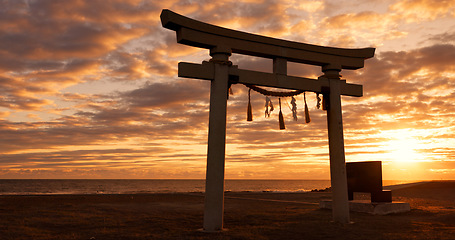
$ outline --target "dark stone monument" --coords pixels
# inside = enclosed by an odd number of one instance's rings
[[[354,192],[371,193],[371,202],[392,202],[392,195],[391,191],[387,190],[383,190],[382,181],[382,168],[381,161],[370,161],[366,162],[354,162],[346,163],[346,168],[348,187],[348,196],[349,200],[354,200]]]
[[[380,161],[371,161],[367,162],[356,162],[346,163],[346,170],[348,190],[349,207],[350,211],[368,213],[376,215],[384,215],[392,213],[401,213],[410,211],[410,207],[409,203],[401,202],[392,202],[392,196],[391,191],[387,191],[383,190],[382,181],[382,167]],[[354,200],[354,192],[367,193],[371,193],[371,200]],[[321,200],[319,206],[323,209],[332,209],[332,200]]]

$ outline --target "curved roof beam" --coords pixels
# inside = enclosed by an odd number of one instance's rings
[[[183,44],[191,46],[209,49],[220,48],[229,49],[234,53],[273,59],[282,58],[288,61],[314,65],[332,69],[358,69],[364,67],[364,60],[374,56],[375,48],[369,48],[353,49],[329,47],[308,44],[267,37],[249,33],[229,29],[213,25],[192,19],[178,14],[169,10],[163,9],[161,15],[161,21],[163,27],[176,31],[177,35],[177,42]]]

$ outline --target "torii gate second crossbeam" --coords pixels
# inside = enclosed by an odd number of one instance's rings
[[[226,131],[226,116],[228,89],[231,84],[240,83],[296,90],[310,91],[323,94],[328,103],[327,114],[332,195],[333,201],[332,205],[333,220],[337,222],[346,223],[350,222],[343,133],[341,103],[341,95],[361,97],[363,93],[362,86],[348,83],[340,78],[340,70],[345,69],[358,69],[364,67],[364,60],[374,56],[375,48],[351,49],[325,47],[283,40],[227,29],[188,18],[168,10],[163,10],[161,14],[161,20],[163,27],[176,31],[178,43],[210,50],[211,61],[199,64],[180,62],[178,68],[179,77],[211,80],[209,125],[205,201],[203,229],[208,232],[219,231],[223,228],[225,151]],[[273,73],[268,73],[239,69],[229,61],[229,57],[233,53],[273,59]],[[316,79],[312,79],[287,75],[287,61],[320,66],[324,75]]]

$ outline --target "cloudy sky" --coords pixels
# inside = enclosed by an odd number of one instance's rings
[[[189,0],[150,1],[128,0],[82,0],[66,1],[0,0],[0,178],[204,178],[207,146],[208,116],[210,81],[177,78],[177,64],[181,61],[199,63],[210,58],[208,51],[177,44],[175,32],[161,27],[159,15],[162,9],[168,9],[195,19],[233,29],[311,44],[350,48],[376,47],[375,57],[366,61],[363,70],[342,70],[343,79],[364,86],[364,97],[342,97],[346,158],[347,162],[378,160],[383,161],[383,177],[390,180],[455,179],[455,0],[239,0],[235,1]],[[264,117],[264,96],[255,92],[251,94],[254,122],[246,122],[247,87],[235,84],[228,105],[226,179],[329,179],[329,163],[326,112],[316,108],[316,94],[306,93],[312,121],[308,125],[303,122],[303,95],[297,95],[298,121],[293,121],[288,99],[283,99],[282,109],[287,129],[279,131],[277,108],[268,119]],[[271,72],[272,61],[233,54],[230,60],[240,68]],[[289,63],[288,72],[292,75],[315,78],[322,74],[320,68]],[[278,107],[278,99],[272,98],[273,103]]]

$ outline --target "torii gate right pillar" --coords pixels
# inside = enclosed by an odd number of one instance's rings
[[[329,81],[329,92],[324,93],[324,98],[328,97],[327,116],[330,163],[330,169],[332,193],[332,213],[334,222],[346,223],[350,222],[349,206],[347,182],[345,156],[343,130],[341,100],[341,84],[339,72],[342,70],[328,66],[322,69],[324,73],[323,78],[327,78]]]

